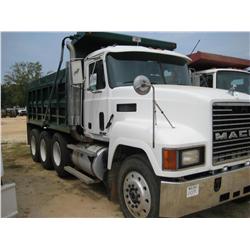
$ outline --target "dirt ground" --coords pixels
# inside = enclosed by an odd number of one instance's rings
[[[18,211],[18,217],[80,217],[84,218],[89,217],[93,218],[102,217],[123,217],[118,205],[108,200],[103,184],[96,184],[89,186],[81,182],[77,179],[71,179],[63,180],[58,177],[54,171],[50,171],[44,170],[40,164],[33,162],[29,152],[29,148],[26,144],[26,134],[25,117],[18,117],[16,118],[4,118],[1,120],[2,128],[2,145],[3,162],[5,173],[4,178],[4,182],[15,182],[16,184]],[[242,201],[235,201],[201,212],[188,216],[189,217],[203,217],[207,218],[216,217],[250,217],[250,196]]]
[[[109,201],[105,193],[105,188],[100,184],[96,184],[91,187],[86,185],[75,179],[62,180],[56,175],[55,171],[45,171],[39,163],[34,163],[30,156],[29,147],[24,144],[15,144],[6,144],[2,145],[3,159],[5,171],[4,180],[9,182],[13,180],[16,184],[18,211],[18,216],[21,217],[121,217],[122,215],[119,209],[119,206]]]

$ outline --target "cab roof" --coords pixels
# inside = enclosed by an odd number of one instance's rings
[[[213,68],[215,69],[211,69],[205,70],[197,71],[197,73],[215,73],[220,71],[224,71],[237,72],[247,73],[250,74],[250,72],[246,70],[243,70],[231,68]]]
[[[108,47],[95,51],[88,55],[86,58],[93,58],[98,56],[102,54],[113,53],[132,52],[133,52],[152,53],[157,54],[173,56],[180,57],[184,59],[188,62],[192,61],[191,60],[190,58],[182,54],[178,53],[174,51],[165,50],[149,48],[141,46],[108,46]]]

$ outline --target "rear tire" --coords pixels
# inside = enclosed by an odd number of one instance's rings
[[[136,154],[138,155],[133,155],[124,160],[118,175],[118,194],[120,206],[123,213],[125,217],[159,217],[159,181],[151,169],[150,163],[144,155],[140,155]]]
[[[70,164],[70,152],[67,148],[67,142],[65,138],[61,135],[59,133],[55,133],[52,139],[52,162],[57,173],[59,177],[64,178],[68,177],[71,175],[69,173],[64,170],[64,167]]]
[[[51,160],[51,137],[49,133],[45,131],[44,131],[40,134],[39,143],[39,149],[40,161],[44,169],[49,170],[53,170],[54,168],[54,167]]]
[[[32,129],[30,133],[30,151],[32,158],[34,162],[38,162],[40,161],[39,146],[39,138],[40,134],[39,130],[35,129]]]

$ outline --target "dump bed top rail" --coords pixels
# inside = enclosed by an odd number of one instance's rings
[[[54,73],[50,74],[40,78],[40,79],[33,81],[29,84],[29,90],[31,90],[43,87],[46,85],[50,85],[54,84],[56,73],[55,71]],[[58,81],[59,85],[61,83],[65,83],[66,81],[66,69],[62,69],[59,73]]]
[[[73,44],[76,50],[77,57],[84,57],[94,51],[108,46],[119,45],[138,45],[157,49],[172,50],[176,49],[176,43],[146,38],[142,38],[140,37],[121,34],[105,32],[77,32],[77,39],[73,40]]]

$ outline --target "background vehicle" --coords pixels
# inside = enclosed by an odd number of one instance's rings
[[[1,109],[1,118],[5,118],[7,115],[6,110],[5,109]]]
[[[18,108],[18,111],[17,112],[19,116],[23,116],[27,115],[27,111],[26,107],[24,108]]]
[[[63,38],[61,57],[57,72],[30,84],[27,108],[28,112],[27,127],[28,140],[33,160],[41,163],[45,169],[55,169],[59,177],[66,178],[70,173],[88,184],[101,181],[105,183],[110,199],[119,201],[123,214],[127,217],[155,217],[160,216],[173,217],[182,216],[248,195],[250,191],[250,131],[250,101],[248,95],[241,93],[236,97],[224,90],[208,89],[191,86],[188,70],[189,58],[173,51],[177,45],[172,43],[117,34],[95,33],[79,33],[75,36]],[[70,52],[70,61],[62,71],[63,51],[66,39],[72,39],[66,45]]]
[[[17,112],[15,108],[8,108],[4,109],[6,110],[6,116],[12,117],[16,117],[17,116]]]
[[[250,60],[243,59],[207,53],[202,52],[198,51],[198,52],[191,55],[192,61],[189,67],[195,70],[192,74],[192,80],[194,85],[198,86],[223,89],[228,90],[233,88],[237,91],[245,93],[250,95],[250,72],[245,69],[250,66]]]

